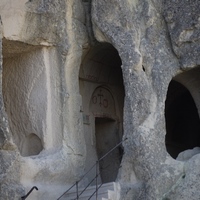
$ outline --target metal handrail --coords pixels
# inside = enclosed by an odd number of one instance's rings
[[[64,192],[57,200],[59,200],[73,188],[76,186],[77,187],[79,182],[82,181],[85,176],[97,165],[95,163],[83,176],[80,180],[79,178],[79,181],[78,181],[72,185],[69,189]]]
[[[73,200],[78,200],[79,198],[90,185],[95,179],[96,181],[96,189],[94,193],[89,197],[89,199],[96,194],[96,198],[97,200],[98,192],[99,188],[102,186],[102,182],[99,187],[98,185],[98,181],[97,179],[100,174],[100,171],[98,174],[98,166],[99,162],[109,155],[109,154],[122,144],[126,139],[127,141],[127,138],[124,139],[124,140],[119,143],[109,151],[106,154],[96,161],[97,162],[93,165],[92,166],[81,178],[80,180],[75,183],[60,196],[57,200],[59,200],[73,188],[76,186],[77,197]],[[95,176],[88,184],[80,193],[79,195],[78,191],[78,185],[89,172],[91,172],[91,171],[95,166],[96,168],[96,174]]]
[[[22,200],[25,200],[31,193],[34,189],[38,190],[39,189],[35,186],[34,185],[31,189],[25,196],[21,197]]]
[[[87,185],[80,193],[80,195],[79,193],[77,197],[79,197],[82,193],[83,195],[83,193],[91,184],[94,180],[96,180],[100,173],[96,174],[96,175]]]
[[[92,194],[89,198],[88,200],[90,200],[96,193],[96,200],[98,196],[98,192],[99,188],[102,188],[100,187],[104,184],[102,183],[101,183]]]

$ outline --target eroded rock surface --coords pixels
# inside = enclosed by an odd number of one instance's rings
[[[165,116],[168,87],[172,79],[183,85],[191,94],[197,108],[197,113],[200,113],[198,89],[200,85],[198,80],[199,74],[199,9],[200,5],[199,1],[124,0],[93,0],[89,1],[73,0],[60,1],[48,0],[24,0],[17,4],[12,0],[3,0],[0,4],[0,13],[2,21],[1,30],[0,105],[0,125],[0,153],[1,163],[0,180],[1,199],[18,199],[26,193],[34,185],[39,186],[39,191],[34,191],[29,198],[36,199],[56,199],[72,184],[79,180],[101,154],[104,150],[114,147],[109,145],[124,139],[123,146],[115,155],[121,165],[117,176],[101,177],[102,181],[115,178],[120,184],[119,197],[123,200],[137,199],[142,200],[169,199],[173,200],[186,199],[198,199],[200,195],[198,178],[200,174],[198,167],[200,159],[198,154],[187,160],[181,162],[172,158],[166,149],[166,120]],[[174,101],[173,96],[177,96],[181,98],[184,91],[178,95],[172,95],[179,90],[178,86],[171,94],[169,102]],[[81,187],[87,184],[94,174],[84,177]],[[107,134],[105,138],[95,135],[99,132],[108,133],[114,134]],[[188,141],[193,149],[193,143]]]
[[[175,53],[179,59],[181,64],[181,68],[185,69],[189,69],[198,66],[200,61],[199,58],[199,50],[200,28],[200,16],[198,12],[199,8],[200,10],[200,5],[198,1],[186,1],[188,0],[183,1],[179,0],[181,1],[165,1],[164,6],[164,11],[165,19],[167,23],[172,44]]]

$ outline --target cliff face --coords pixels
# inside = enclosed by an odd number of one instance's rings
[[[177,162],[168,156],[165,147],[165,120],[164,116],[165,102],[168,86],[173,76],[179,72],[179,61],[173,51],[169,34],[166,22],[163,16],[163,6],[162,2],[156,2],[144,1],[143,3],[137,2],[127,2],[113,1],[112,3],[105,2],[93,1],[92,18],[94,25],[94,31],[95,35],[98,40],[111,42],[117,49],[122,60],[122,68],[126,94],[124,112],[124,133],[128,140],[124,143],[125,151],[122,164],[121,179],[126,183],[131,185],[135,180],[137,188],[140,183],[140,189],[135,193],[134,188],[128,192],[126,199],[130,199],[133,194],[135,198],[144,199],[156,199],[161,197],[182,175],[182,163]],[[126,188],[123,193],[127,193]],[[130,176],[131,173],[135,175]]]
[[[199,169],[200,155],[196,154],[180,161],[174,159],[180,152],[200,146],[199,128],[200,98],[199,88],[200,84],[199,78],[200,52],[199,44],[200,30],[199,1],[146,0],[142,1],[134,0],[95,0],[89,1],[57,0],[23,0],[20,4],[12,0],[2,0],[0,4],[1,26],[1,45],[0,92],[1,114],[0,148],[1,169],[0,184],[1,190],[0,195],[1,199],[18,199],[22,196],[34,185],[39,186],[39,191],[32,194],[32,199],[56,199],[72,184],[82,176],[98,157],[96,150],[98,140],[104,141],[101,135],[97,140],[97,125],[102,131],[116,132],[109,137],[108,145],[117,132],[116,141],[123,139],[123,156],[116,180],[121,186],[119,191],[120,199],[128,200],[133,199],[149,200],[160,199],[186,200],[199,198]],[[194,100],[194,109],[189,107]],[[90,177],[87,177],[83,185],[87,183]],[[102,143],[100,148],[107,148]],[[108,123],[103,125],[102,119]],[[112,101],[112,107],[108,106]],[[98,99],[100,102],[97,108]]]

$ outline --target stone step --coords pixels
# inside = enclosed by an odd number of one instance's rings
[[[98,190],[98,200],[102,200],[103,198],[108,200],[109,198],[110,200],[110,196],[113,196],[114,190],[114,184],[112,181],[111,183],[107,183],[102,185]],[[91,186],[87,188],[79,198],[81,200],[88,200],[92,194],[96,191],[96,186]],[[62,200],[72,200],[76,199],[77,196],[76,191],[72,191],[64,195],[61,199]],[[90,199],[92,200],[96,200],[96,194]],[[79,189],[79,193],[85,189],[83,188],[81,189]]]
[[[87,192],[85,192],[78,198],[81,200],[88,200],[93,193],[92,191],[92,193],[85,191]],[[98,200],[101,200],[103,197],[108,198],[108,191],[103,191],[105,192],[98,192]],[[72,195],[68,196],[68,195],[63,197],[62,200],[72,200],[76,199],[76,194]],[[92,198],[91,196],[91,200],[96,200],[96,193]]]

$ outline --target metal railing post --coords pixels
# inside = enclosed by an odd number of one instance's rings
[[[97,200],[98,196],[98,166],[99,162],[97,160],[96,163],[96,200]]]
[[[21,197],[22,200],[25,200],[31,193],[34,189],[38,190],[39,189],[35,186],[34,185],[31,189],[25,196]]]
[[[79,192],[78,185],[78,181],[76,181],[76,188],[77,200],[79,199]]]

